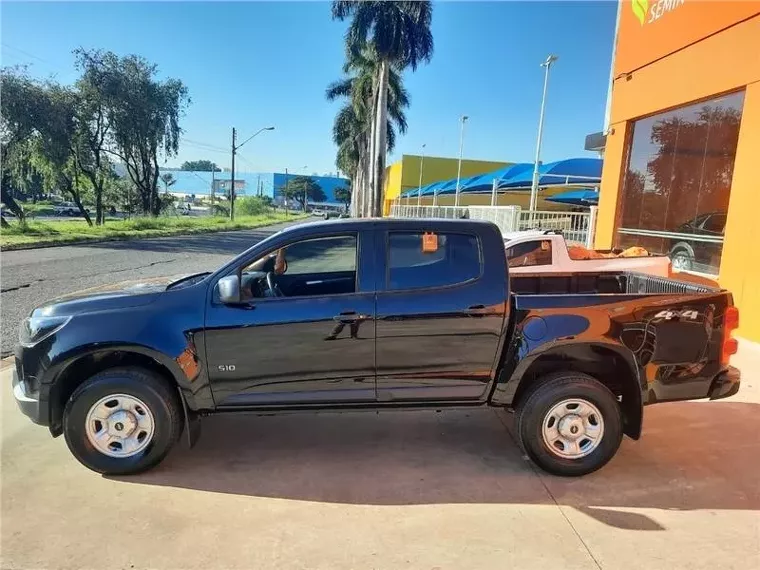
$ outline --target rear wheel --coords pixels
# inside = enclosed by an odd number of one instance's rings
[[[538,380],[534,389],[529,392],[518,405],[516,411],[517,431],[522,445],[529,457],[543,469],[553,474],[565,476],[578,476],[593,472],[606,464],[615,454],[622,440],[622,414],[616,397],[609,389],[592,377],[581,373],[568,372],[550,375]]]
[[[164,379],[146,370],[135,368],[124,368],[104,371],[90,378],[75,390],[66,405],[64,412],[63,430],[68,447],[74,456],[85,466],[99,473],[118,475],[132,474],[147,470],[160,462],[167,454],[181,433],[182,426],[180,405],[177,396]]]

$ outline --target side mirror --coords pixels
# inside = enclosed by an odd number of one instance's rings
[[[238,275],[230,275],[220,279],[217,284],[217,288],[220,301],[225,304],[239,304],[241,301],[240,280]]]

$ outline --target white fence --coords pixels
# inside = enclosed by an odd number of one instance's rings
[[[582,244],[589,248],[593,247],[593,242],[597,215],[597,206],[592,206],[589,212],[562,212],[522,210],[519,206],[466,206],[462,207],[444,206],[423,206],[394,204],[391,208],[391,217],[411,218],[473,219],[491,221],[497,225],[503,233],[534,229],[561,231],[568,241]]]

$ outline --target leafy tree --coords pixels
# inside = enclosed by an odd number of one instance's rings
[[[387,140],[389,76],[392,67],[402,70],[409,68],[415,71],[420,62],[431,60],[433,52],[433,37],[430,29],[432,18],[432,3],[428,0],[402,0],[391,2],[380,0],[332,0],[332,17],[339,20],[352,19],[345,37],[349,53],[357,54],[368,46],[377,56],[379,63],[373,84],[372,111],[373,117],[370,142],[369,181],[371,201],[371,215],[377,216],[381,214]]]
[[[161,180],[164,185],[164,189],[165,193],[169,193],[169,188],[175,184],[176,180],[171,172],[168,172],[161,175]]]
[[[334,193],[335,199],[341,201],[344,205],[347,210],[351,202],[352,192],[350,188],[340,187],[335,189]]]
[[[294,176],[288,180],[286,184],[280,188],[280,192],[289,200],[293,200],[301,205],[301,209],[306,210],[306,201],[318,202],[322,202],[326,201],[326,196],[320,185],[312,178],[308,176]]]
[[[370,148],[373,117],[372,110],[375,77],[378,69],[379,61],[374,51],[367,47],[358,53],[349,51],[348,60],[344,66],[345,78],[331,84],[327,89],[326,96],[330,101],[340,98],[348,99],[336,116],[333,128],[333,140],[337,147],[336,165],[352,179],[353,199],[351,210],[353,216],[371,216],[373,196],[369,194],[368,173],[370,162]],[[405,133],[407,126],[404,110],[409,104],[409,96],[403,85],[401,76],[397,69],[391,68],[389,76],[389,118],[387,129],[387,150],[391,153],[395,145],[396,132]]]
[[[87,184],[85,178],[89,181],[90,188],[95,195],[96,202],[101,204],[101,211],[96,213],[96,223],[103,223],[102,204],[103,180],[110,168],[102,147],[95,152],[100,162],[97,166],[93,161],[88,129],[81,116],[82,100],[79,93],[69,88],[52,83],[48,83],[44,92],[45,105],[40,105],[40,112],[37,118],[37,126],[40,136],[35,138],[35,142],[31,157],[36,170],[42,174],[49,190],[61,190],[71,198],[88,224],[92,226],[92,221],[83,203],[83,191]]]
[[[267,196],[245,196],[236,200],[236,212],[241,215],[260,215],[266,213],[271,207],[271,199]]]
[[[95,92],[107,111],[106,116],[112,135],[112,153],[123,161],[140,197],[142,210],[157,215],[161,206],[158,196],[159,155],[170,157],[177,154],[181,131],[179,120],[189,100],[187,89],[181,81],[176,79],[157,80],[157,66],[138,56],[132,55],[120,57],[111,52],[78,50],[77,54],[86,77],[91,83]]]
[[[14,194],[29,182],[33,171],[29,159],[29,148],[30,140],[36,133],[34,118],[39,112],[39,108],[43,99],[41,86],[30,78],[23,67],[11,67],[0,70],[0,90],[3,94],[0,98],[0,162],[3,174],[0,189],[0,199],[22,223],[25,217],[21,205],[16,202]]]
[[[201,160],[187,161],[183,162],[180,168],[183,171],[212,172],[212,171],[219,172],[223,171],[216,164],[209,160]]]
[[[71,197],[89,224],[90,219],[82,203],[81,191],[83,186],[77,161],[80,139],[77,112],[79,100],[76,92],[51,82],[43,83],[30,79],[22,69],[11,68],[2,70],[3,110],[3,162],[4,166],[3,187],[3,200],[18,217],[23,220],[23,212],[11,195],[13,187],[36,199],[45,191],[62,191]]]

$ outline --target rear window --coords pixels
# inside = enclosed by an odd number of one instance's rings
[[[551,241],[547,240],[536,240],[522,243],[507,247],[506,252],[509,267],[537,266],[546,265],[551,265],[552,261],[552,256]]]
[[[389,236],[389,243],[387,289],[392,290],[401,290],[448,286],[466,282],[479,278],[482,269],[481,252],[478,236],[467,234],[436,234],[434,239],[437,243],[435,249],[423,247],[423,233],[391,232]]]

